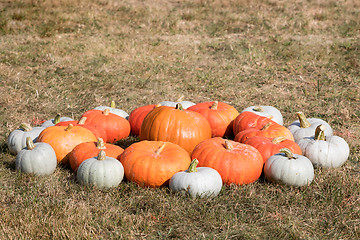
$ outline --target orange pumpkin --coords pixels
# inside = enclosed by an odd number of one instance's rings
[[[289,129],[273,121],[271,121],[266,124],[266,125],[259,129],[257,128],[250,128],[240,132],[236,135],[234,141],[240,142],[243,143],[248,139],[255,136],[274,138],[281,136],[283,136],[287,139],[294,141],[294,138],[292,134]]]
[[[252,146],[217,137],[215,138],[207,139],[196,146],[191,156],[192,159],[196,158],[199,162],[198,167],[210,167],[218,171],[221,176],[224,183],[228,185],[232,184],[237,184],[239,185],[251,183],[257,180],[261,176],[263,165],[263,160],[259,151]]]
[[[73,149],[75,147],[79,144],[85,142],[95,141],[97,140],[94,134],[89,130],[83,127],[78,126],[74,126],[71,124],[68,126],[52,126],[47,128],[41,132],[36,142],[44,142],[50,144],[56,153],[57,161],[63,164],[68,164],[68,155]]]
[[[78,145],[70,152],[69,157],[69,162],[72,169],[76,172],[81,163],[85,160],[94,157],[98,156],[98,155],[101,150],[105,150],[106,156],[114,158],[116,158],[123,153],[124,149],[116,145],[111,144],[107,143],[104,143],[103,139],[99,138],[98,138],[97,142],[85,142]]]
[[[84,113],[82,116],[87,118],[87,123],[92,125],[98,128],[103,128],[106,133],[106,142],[113,143],[129,136],[131,128],[129,122],[124,118],[112,113],[110,113],[110,109],[105,109],[104,111],[98,110],[90,110]]]
[[[169,142],[155,141],[142,141],[133,144],[124,150],[124,151],[118,158],[123,165],[125,176],[129,181],[132,181],[143,187],[159,187],[164,185],[168,185],[170,178],[177,172],[186,170],[189,166],[191,161],[189,154],[184,149],[177,145]]]
[[[250,128],[260,129],[261,128],[265,125],[270,122],[273,122],[270,117],[266,117],[258,115],[252,112],[246,111],[238,115],[235,119],[233,123],[233,132],[235,136],[240,132]]]
[[[247,144],[252,146],[256,148],[261,154],[263,158],[264,164],[268,158],[273,155],[280,153],[280,149],[285,148],[289,149],[293,153],[300,155],[302,155],[302,152],[299,146],[296,142],[289,140],[282,136],[274,138],[271,138],[255,136],[245,140],[244,144]]]
[[[230,137],[233,133],[233,121],[240,113],[233,107],[227,104],[222,102],[215,101],[213,102],[207,102],[199,103],[188,108],[188,109],[199,113],[205,117],[209,122],[212,129],[212,137]]]
[[[156,107],[161,105],[157,105],[153,104],[154,105],[148,105],[137,108],[132,111],[129,116],[128,120],[130,124],[132,134],[139,137],[141,125],[144,119],[148,113]]]
[[[190,154],[196,145],[202,141],[211,137],[211,128],[209,123],[204,116],[196,112],[188,110],[183,110],[179,103],[176,108],[172,107],[162,106],[153,109],[145,118],[141,126],[140,135],[140,140],[161,141],[168,141],[177,144],[186,150]]]

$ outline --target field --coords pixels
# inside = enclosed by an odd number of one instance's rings
[[[0,6],[0,239],[270,239],[360,239],[360,2],[355,0],[264,0],[123,0],[1,0]],[[316,169],[314,182],[308,187],[298,188],[270,183],[262,179],[248,185],[223,187],[220,195],[212,199],[194,199],[171,192],[168,188],[144,189],[124,180],[118,188],[104,191],[79,185],[69,167],[59,166],[53,175],[44,178],[15,172],[15,157],[9,153],[6,143],[8,134],[23,122],[36,124],[43,120],[52,118],[58,113],[78,119],[83,112],[100,105],[108,105],[113,99],[118,107],[129,113],[137,107],[166,100],[175,100],[183,95],[187,101],[200,102],[218,100],[230,104],[239,110],[252,105],[273,105],[283,113],[286,127],[296,119],[295,112],[302,111],[309,117],[319,117],[330,123],[337,135],[343,137],[349,144],[351,153],[346,163],[338,169]],[[134,136],[116,143],[124,148],[137,141]]]

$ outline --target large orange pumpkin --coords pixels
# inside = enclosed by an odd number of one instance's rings
[[[217,137],[215,138],[207,139],[196,146],[191,156],[192,159],[196,158],[199,162],[198,167],[210,167],[218,171],[221,176],[224,183],[228,185],[233,183],[239,185],[251,183],[257,180],[261,176],[263,165],[263,160],[259,151],[252,146]]]
[[[246,111],[240,114],[234,119],[233,126],[233,132],[235,137],[239,132],[240,132],[250,128],[260,129],[261,128],[265,125],[270,122],[275,122],[271,120],[271,117],[268,117],[260,116],[252,112]]]
[[[130,124],[132,134],[139,137],[141,125],[144,119],[148,113],[156,107],[161,105],[157,105],[153,104],[154,105],[148,105],[136,108],[130,114],[128,120]]]
[[[245,140],[244,144],[247,144],[252,146],[256,148],[261,154],[263,158],[264,164],[268,158],[273,155],[280,153],[280,149],[285,148],[289,149],[293,153],[300,155],[302,155],[302,152],[299,146],[296,142],[289,140],[282,136],[274,138],[271,138],[255,136]]]
[[[114,158],[116,158],[123,153],[124,149],[116,145],[111,144],[107,143],[104,143],[103,139],[99,138],[97,142],[85,142],[78,145],[70,152],[69,157],[69,162],[72,169],[76,172],[81,163],[85,160],[94,157],[98,156],[99,153],[102,149],[106,154],[106,156]]]
[[[140,140],[161,141],[168,141],[177,144],[186,150],[190,154],[196,145],[202,141],[211,137],[211,128],[209,123],[204,116],[196,112],[188,110],[183,110],[179,103],[176,108],[172,107],[162,106],[153,109],[145,118],[141,126],[140,135]]]
[[[188,108],[188,109],[199,113],[203,115],[209,122],[212,129],[212,137],[230,137],[233,132],[233,124],[232,126],[233,121],[240,113],[232,106],[222,102],[214,101],[212,102],[207,102],[199,103]]]
[[[83,127],[78,126],[74,126],[71,124],[68,126],[52,126],[47,128],[41,132],[36,142],[44,142],[50,144],[56,153],[57,161],[63,164],[68,164],[68,155],[73,149],[75,147],[79,144],[85,142],[91,142],[97,140],[94,134],[89,130]]]
[[[123,165],[125,176],[128,180],[132,181],[143,187],[159,187],[164,185],[168,185],[170,178],[177,172],[186,170],[189,166],[191,161],[189,154],[184,149],[177,145],[169,142],[155,141],[142,141],[133,144],[124,150],[124,151],[118,158]]]

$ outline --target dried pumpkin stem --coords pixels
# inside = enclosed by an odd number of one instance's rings
[[[26,140],[26,145],[28,150],[31,150],[35,148],[35,146],[32,139],[30,138],[32,137],[27,137]]]
[[[104,150],[101,150],[98,155],[97,160],[101,161],[106,159],[106,154]]]
[[[156,104],[155,108],[162,106],[159,102],[158,104]]]
[[[229,140],[225,140],[225,146],[226,150],[233,150],[234,148],[230,141]]]
[[[259,112],[264,112],[265,111],[263,107],[261,106],[255,106],[253,109],[254,111]]]
[[[307,119],[304,113],[302,112],[298,112],[296,113],[297,115],[300,123],[300,127],[303,128],[307,128],[311,126],[310,122]]]
[[[290,159],[295,159],[294,155],[293,154],[290,149],[287,148],[283,148],[279,150],[279,152],[284,153],[287,158]]]
[[[166,144],[164,143],[156,150],[155,154],[159,155],[163,150],[164,149]]]
[[[75,126],[73,124],[69,124],[65,129],[65,131],[69,131],[73,129],[72,128]]]
[[[100,149],[106,149],[106,147],[103,139],[102,138],[98,138],[97,143],[97,147],[95,148]]]
[[[78,121],[78,125],[84,125],[87,119],[87,117],[83,117]]]
[[[326,139],[325,135],[325,131],[326,127],[322,124],[318,126],[317,127],[315,131],[315,135],[314,139],[316,140],[320,140],[325,141]]]
[[[113,108],[117,107],[116,106],[115,101],[111,101],[110,107]]]
[[[53,122],[54,125],[58,124],[60,122],[61,116],[60,114],[57,114],[54,119]]]
[[[210,109],[217,110],[218,106],[218,101],[214,101],[214,102],[211,107]]]
[[[189,167],[188,170],[189,173],[193,172],[197,172],[198,171],[197,168],[196,168],[199,162],[196,158],[191,161],[193,162],[191,162]]]
[[[33,130],[32,129],[32,128],[29,124],[25,123],[23,123],[20,125],[20,129],[22,129],[26,132]]]
[[[183,110],[183,106],[179,103],[177,103],[175,109],[182,110]]]
[[[105,116],[109,115],[110,111],[110,109],[108,108],[104,110],[103,109],[103,113]]]
[[[275,138],[271,141],[273,142],[271,143],[278,144],[284,141],[285,139],[286,141],[286,137],[282,136],[280,136]]]
[[[272,123],[270,122],[268,123],[261,128],[261,130],[265,131],[266,130],[270,127]]]
[[[182,102],[184,98],[184,95],[183,95],[177,99],[176,102]]]

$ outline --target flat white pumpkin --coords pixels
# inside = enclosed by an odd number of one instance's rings
[[[190,101],[183,101],[184,96],[181,96],[179,99],[174,102],[175,101],[165,101],[158,103],[162,106],[176,107],[177,104],[182,104],[180,105],[184,108],[182,109],[186,109],[196,104]]]
[[[74,121],[75,120],[69,117],[61,117],[60,114],[57,114],[55,118],[53,119],[48,120],[44,122],[41,126],[41,127],[45,128],[56,125],[57,123],[62,122],[70,121]]]
[[[325,125],[319,125],[316,130],[314,137],[309,137],[301,139],[298,143],[304,155],[312,162],[315,167],[334,168],[340,167],[345,163],[349,156],[350,152],[349,146],[346,141],[342,138],[338,136],[331,136],[327,137],[324,135]]]
[[[52,174],[55,170],[57,165],[57,160],[55,152],[49,144],[40,142],[34,144],[31,138],[27,136],[26,143],[27,147],[21,150],[16,157],[16,169],[22,172],[27,173],[32,173],[36,175],[48,175]]]
[[[123,179],[124,175],[124,169],[121,163],[116,159],[111,157],[107,157],[104,151],[102,149],[97,157],[90,158],[82,162],[79,167],[77,171],[77,180],[82,184],[91,186],[95,186],[99,188],[109,188],[116,187],[120,184]]]
[[[276,154],[268,158],[264,166],[264,174],[267,180],[292,186],[302,186],[309,185],[313,181],[314,175],[314,170],[313,165],[309,159],[304,156],[300,155],[294,154],[288,149],[281,149],[280,151],[281,153]]]
[[[241,112],[249,111],[254,113],[260,116],[269,117],[271,117],[271,121],[272,120],[281,125],[283,125],[283,117],[280,111],[276,108],[272,106],[251,106],[246,108]]]
[[[108,106],[99,106],[94,108],[95,110],[99,110],[104,111],[105,109],[109,109],[111,111],[109,112],[119,116],[124,118],[127,119],[129,118],[129,114],[125,111],[121,109],[117,109],[114,101],[112,101],[110,107]]]
[[[192,198],[200,197],[200,198],[217,196],[221,190],[223,184],[222,179],[219,173],[214,169],[207,167],[201,167],[195,168],[198,163],[198,159],[194,159],[190,165],[188,170],[176,173],[171,177],[169,184],[170,189],[175,192],[186,192],[190,194]]]

